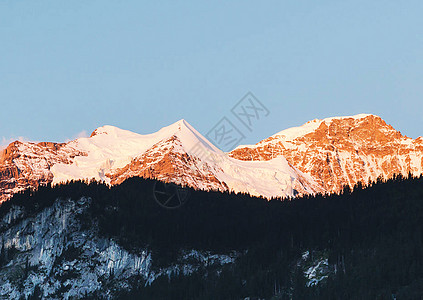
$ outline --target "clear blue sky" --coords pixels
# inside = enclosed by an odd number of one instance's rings
[[[253,143],[283,129],[301,124],[315,118],[362,113],[377,114],[405,134],[414,138],[423,135],[423,1],[324,0],[320,1],[178,1],[30,1],[2,0],[0,4],[0,137],[3,141],[21,136],[34,140],[62,141],[73,138],[85,130],[88,134],[97,127],[107,124],[141,133],[149,133],[183,118],[204,134],[222,117],[229,114],[231,108],[247,91],[251,91],[270,109],[270,115],[257,124],[244,142]]]

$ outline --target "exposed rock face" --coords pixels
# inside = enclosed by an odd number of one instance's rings
[[[166,182],[170,182],[199,189],[212,190],[227,190],[227,185],[223,182],[219,181],[214,174],[210,171],[213,167],[206,163],[201,162],[197,157],[189,155],[183,151],[183,146],[179,138],[175,134],[170,138],[162,141],[156,144],[141,155],[133,159],[128,165],[105,175],[111,179],[110,184],[119,184],[128,178],[137,176],[145,178],[159,179]]]
[[[235,250],[225,255],[192,249],[178,253],[177,259],[167,266],[155,267],[149,248],[139,248],[130,252],[119,244],[116,240],[99,233],[98,223],[94,222],[89,228],[81,222],[80,216],[86,214],[92,199],[83,197],[77,200],[56,200],[53,205],[45,208],[35,214],[29,214],[24,207],[14,206],[0,219],[0,250],[2,261],[0,272],[0,299],[27,299],[38,291],[37,298],[48,299],[79,299],[89,296],[94,299],[114,299],[119,292],[134,289],[133,284],[140,280],[149,285],[158,278],[192,274],[200,269],[210,268],[210,272],[219,271],[223,265],[233,263],[239,254]]]
[[[78,150],[68,146],[64,143],[55,143],[47,142],[35,143],[15,141],[0,153],[0,202],[8,199],[15,193],[25,189],[29,187],[36,188],[40,185],[46,184],[52,182],[53,178],[53,174],[50,170],[51,166],[57,163],[62,163],[67,164],[72,163],[74,157],[78,155],[87,155]]]
[[[352,186],[360,181],[366,183],[370,180],[375,180],[380,176],[387,179],[395,174],[407,175],[410,171],[413,175],[422,175],[423,165],[423,138],[413,139],[405,136],[377,116],[371,115],[358,115],[353,117],[330,118],[322,120],[313,120],[299,127],[288,129],[278,133],[252,146],[241,146],[229,153],[233,158],[244,160],[269,160],[279,155],[283,155],[292,165],[316,180],[326,192],[339,192],[345,184]]]

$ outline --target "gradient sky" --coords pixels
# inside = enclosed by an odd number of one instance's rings
[[[223,116],[230,116],[231,107],[249,90],[270,110],[270,115],[256,124],[243,143],[254,143],[285,128],[299,125],[311,119],[362,113],[378,114],[402,133],[415,138],[423,134],[423,1],[347,1],[300,1],[154,1],[30,1],[2,0],[0,5],[0,136],[3,144],[19,137],[39,141],[63,141],[87,134],[99,126],[108,124],[140,133],[150,133],[183,118],[205,135]]]

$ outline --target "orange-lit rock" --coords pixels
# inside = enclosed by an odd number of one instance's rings
[[[366,183],[370,180],[375,180],[380,176],[386,179],[396,174],[406,175],[410,172],[415,175],[422,175],[423,163],[423,137],[414,140],[403,135],[376,115],[363,115],[363,116],[332,118],[311,121],[297,128],[289,129],[281,132],[252,146],[241,146],[229,153],[232,157],[243,160],[267,160],[282,154],[289,162],[303,172],[312,176],[326,192],[339,192],[345,184],[352,186],[360,181]]]
[[[73,158],[78,155],[85,155],[79,151],[68,147],[67,148],[65,143],[55,143],[47,142],[35,143],[15,141],[8,145],[0,154],[0,202],[8,199],[16,192],[29,188],[36,188],[40,185],[46,184],[52,182],[53,176],[50,170],[51,166],[57,163],[71,163]]]

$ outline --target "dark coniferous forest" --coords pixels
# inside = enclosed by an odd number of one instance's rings
[[[380,180],[365,187],[358,185],[351,191],[348,187],[339,195],[326,195],[306,196],[294,199],[276,199],[268,200],[243,194],[198,191],[190,190],[189,201],[179,208],[171,210],[162,208],[153,199],[153,180],[131,178],[117,186],[110,187],[98,182],[73,181],[63,185],[40,187],[38,191],[27,191],[17,194],[9,201],[0,206],[0,216],[6,214],[13,205],[23,206],[28,215],[34,214],[51,205],[59,198],[77,199],[83,196],[92,198],[91,206],[81,218],[84,226],[98,226],[100,234],[108,238],[112,238],[129,251],[147,247],[153,254],[153,261],[156,266],[165,265],[174,260],[179,250],[196,249],[221,253],[237,251],[241,254],[234,263],[226,265],[217,274],[201,270],[188,276],[161,277],[148,286],[142,279],[134,283],[133,291],[120,293],[118,298],[139,299],[242,299],[246,297],[257,297],[268,299],[420,299],[423,294],[423,177],[418,178],[397,176],[385,182]],[[328,277],[316,285],[308,286],[299,262],[306,251],[311,255],[327,257],[330,271]]]

